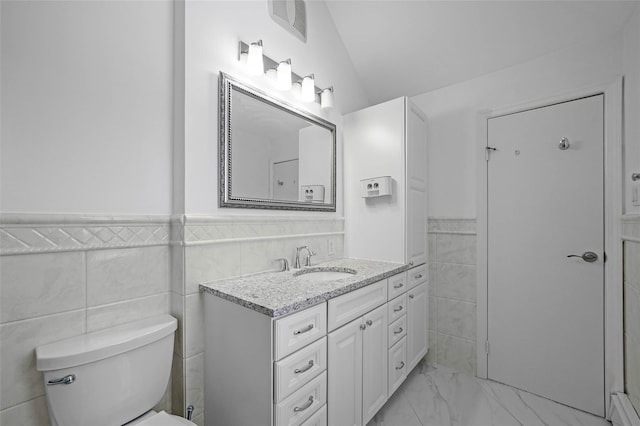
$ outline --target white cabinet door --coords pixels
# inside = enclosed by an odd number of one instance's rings
[[[426,117],[411,101],[407,99],[406,114],[406,192],[406,235],[405,248],[406,252],[405,259],[407,263],[412,262],[416,266],[427,262],[427,201],[426,197],[427,177],[427,134]]]
[[[362,366],[363,376],[362,391],[363,399],[362,404],[363,420],[362,424],[366,424],[387,401],[388,383],[387,369],[388,361],[387,337],[388,335],[387,306],[384,305],[363,316],[363,322],[366,327],[363,331],[363,357]]]
[[[328,424],[334,426],[362,426],[362,349],[363,331],[360,326],[363,325],[362,318],[359,318],[328,334],[328,407],[329,411]]]
[[[427,352],[428,348],[428,285],[425,281],[407,292],[408,298],[408,318],[407,353],[408,367],[408,371],[414,368]]]

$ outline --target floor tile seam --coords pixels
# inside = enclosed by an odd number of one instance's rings
[[[476,382],[479,386],[483,394],[493,400],[501,407],[520,425],[525,426],[520,420],[507,406],[495,393],[487,389],[489,380],[482,379],[477,377],[472,377]],[[540,419],[538,415],[534,412],[536,418]],[[530,410],[532,409],[525,404],[526,408]],[[548,426],[545,422],[541,422],[546,426]]]
[[[477,339],[471,339],[464,337],[457,336],[452,334],[443,332],[436,330],[435,329],[436,334],[440,334],[462,340],[466,341],[468,343],[473,343],[477,344]]]

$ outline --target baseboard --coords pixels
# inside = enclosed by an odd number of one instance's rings
[[[611,421],[614,426],[640,426],[640,418],[634,408],[626,394],[619,392],[621,393],[612,394],[611,399]]]

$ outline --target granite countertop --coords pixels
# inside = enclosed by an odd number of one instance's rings
[[[330,299],[381,280],[409,269],[409,265],[387,262],[345,258],[325,262],[298,270],[282,272],[270,272],[204,283],[200,284],[200,291],[214,295],[275,318],[289,314],[318,304]],[[318,269],[342,272],[357,271],[355,275],[340,279],[332,280],[315,280],[311,279],[301,280],[295,276],[301,271]]]

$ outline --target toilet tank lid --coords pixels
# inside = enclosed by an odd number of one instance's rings
[[[175,332],[177,328],[177,320],[169,315],[161,315],[107,329],[78,336],[37,347],[36,352],[36,366],[38,371],[48,371],[74,367],[114,356],[154,342]]]

